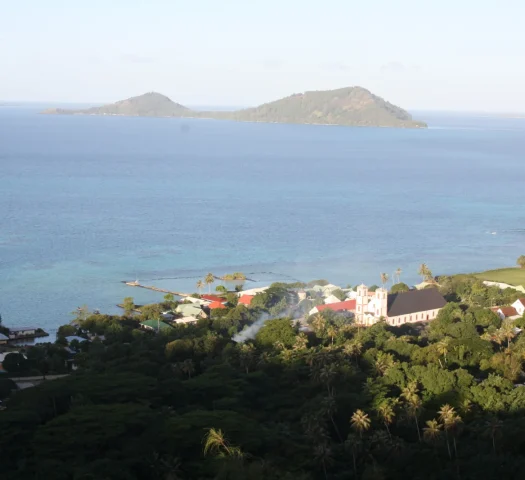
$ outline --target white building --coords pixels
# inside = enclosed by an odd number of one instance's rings
[[[517,300],[511,305],[516,309],[517,314],[521,316],[525,313],[525,298],[521,298]]]
[[[389,294],[387,290],[382,288],[378,288],[370,300],[368,289],[365,285],[361,285],[357,288],[356,305],[356,322],[365,325],[373,325],[383,318],[389,325],[396,326],[408,323],[425,321],[435,319],[440,309],[446,305],[446,301],[437,289],[433,288],[421,290],[412,290],[408,292],[393,294]]]

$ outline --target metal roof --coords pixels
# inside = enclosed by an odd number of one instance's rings
[[[406,292],[395,294],[389,294],[388,297],[387,316],[391,317],[415,313],[442,308],[446,305],[446,301],[436,288],[428,288],[430,289],[417,290],[413,290]]]

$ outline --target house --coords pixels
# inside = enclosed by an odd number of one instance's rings
[[[268,286],[264,287],[260,287],[242,291],[236,293],[240,297],[244,295],[254,296],[258,293],[262,293],[266,291],[266,290],[271,287]]]
[[[0,345],[4,344],[8,344],[7,343],[9,339],[7,336],[1,333],[0,334]]]
[[[158,319],[159,320],[147,320],[140,323],[140,327],[146,330],[149,330],[157,332],[163,331],[162,332],[168,331],[173,328],[172,326]]]
[[[34,336],[36,333],[37,328],[33,327],[20,327],[16,326],[18,327],[7,327],[9,330],[9,338],[12,339],[23,337],[27,337]]]
[[[503,320],[506,318],[519,316],[515,307],[509,306],[506,306],[502,307],[494,307],[490,309],[495,313]]]
[[[447,302],[437,289],[433,288],[420,290],[413,290],[406,292],[393,294],[389,294],[386,289],[380,288],[376,290],[370,301],[368,289],[365,285],[361,285],[357,288],[356,307],[356,318],[358,323],[365,325],[373,325],[383,318],[389,325],[396,326],[404,324],[431,320],[437,317],[439,310],[445,306]]]
[[[337,312],[347,312],[354,313],[356,308],[356,300],[347,300],[345,301],[339,301],[335,303],[326,304],[317,306],[311,309],[309,313],[310,315],[327,310],[331,310]]]
[[[197,322],[199,320],[195,317],[189,316],[188,317],[184,317],[173,320],[174,323],[177,324],[192,324]]]
[[[326,304],[330,304],[342,302],[341,301],[339,298],[332,294],[330,294],[324,299],[324,303]]]
[[[211,310],[222,309],[226,309],[227,307],[221,302],[217,301],[210,303],[207,307]]]
[[[239,304],[249,306],[251,303],[254,297],[254,295],[243,295],[239,298],[238,303]]]
[[[184,317],[189,317],[189,316],[198,318],[200,317],[204,317],[205,315],[200,306],[196,304],[191,303],[189,304],[181,304],[176,307],[176,312],[180,314]]]
[[[225,302],[225,299],[222,297],[216,295],[212,295],[204,294],[206,295],[201,295],[201,299],[206,301],[209,302],[218,302],[220,303]]]
[[[525,311],[525,298],[520,298],[513,303],[512,306],[513,307],[516,309],[517,315],[522,316],[524,315]]]

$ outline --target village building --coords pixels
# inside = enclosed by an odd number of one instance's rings
[[[345,301],[341,301],[334,303],[325,304],[314,307],[310,310],[309,315],[312,315],[321,312],[325,310],[331,310],[337,312],[348,312],[354,314],[356,307],[356,300],[347,300]]]
[[[516,309],[517,315],[522,316],[524,315],[525,311],[525,298],[520,298],[513,303],[512,306],[513,307]]]
[[[140,323],[140,327],[146,330],[154,331],[158,333],[159,332],[163,331],[164,332],[169,330],[173,328],[172,326],[164,322],[159,319],[155,320],[151,319],[153,320],[147,320]]]
[[[386,289],[380,288],[376,290],[371,300],[370,300],[368,288],[364,285],[360,285],[357,289],[356,304],[356,322],[363,325],[373,325],[382,319],[386,321],[389,325],[396,326],[408,323],[412,323],[426,321],[436,318],[439,310],[446,305],[446,301],[436,288],[425,289],[393,294],[389,294]]]
[[[203,294],[202,296],[201,294],[201,299],[211,303],[216,302],[221,302],[219,303],[225,302],[225,299],[222,297],[216,295],[210,294]]]
[[[218,301],[214,302],[213,302],[206,306],[211,310],[224,309],[228,308],[221,302]]]
[[[505,306],[503,307],[492,307],[491,310],[499,316],[501,320],[503,320],[507,318],[515,318],[520,316],[517,312],[516,308],[512,306]]]
[[[24,327],[15,326],[11,327],[7,327],[9,330],[9,337],[10,339],[14,339],[26,337],[30,337],[35,336],[37,329],[36,327]]]
[[[254,297],[254,295],[243,295],[239,298],[238,303],[238,304],[248,306],[250,306],[252,301]]]
[[[176,309],[176,312],[180,314],[184,317],[190,317],[202,318],[206,316],[201,307],[198,305],[191,303],[189,304],[179,304]]]
[[[9,339],[7,336],[1,333],[0,334],[0,345],[4,344],[8,344],[7,343]]]

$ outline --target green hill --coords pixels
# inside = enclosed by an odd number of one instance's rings
[[[409,113],[401,108],[392,104],[361,87],[348,87],[340,89],[325,91],[313,91],[297,94],[256,107],[231,112],[217,111],[197,112],[185,107],[158,93],[152,92],[108,105],[81,110],[50,109],[41,113],[47,114],[106,115],[207,118],[251,122],[309,124],[381,127],[416,128],[426,128],[425,122],[414,121]]]

